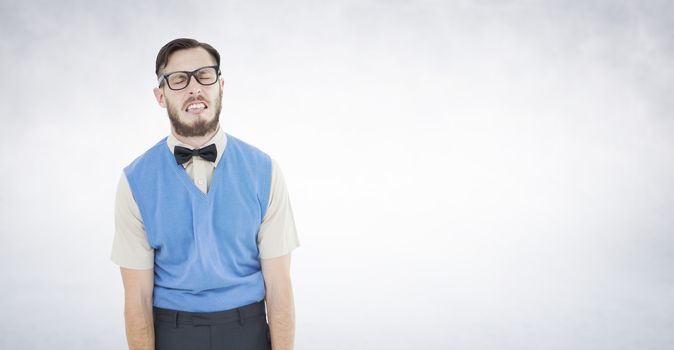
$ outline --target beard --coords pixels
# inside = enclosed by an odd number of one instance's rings
[[[187,123],[181,120],[179,116],[179,111],[178,107],[167,100],[167,112],[170,121],[176,134],[185,137],[193,137],[204,136],[211,132],[215,131],[219,122],[219,116],[221,111],[222,93],[220,89],[220,93],[213,106],[209,106],[208,110],[212,107],[214,108],[214,115],[212,119],[208,120],[200,116],[190,123]]]

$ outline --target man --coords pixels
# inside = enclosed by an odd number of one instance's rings
[[[292,349],[294,340],[294,304],[289,270],[291,251],[299,246],[291,207],[282,174],[276,162],[258,149],[222,132],[219,121],[224,82],[220,77],[220,55],[212,46],[192,39],[176,39],[162,47],[155,61],[158,86],[154,91],[157,102],[167,110],[172,132],[125,168],[118,185],[115,214],[115,235],[111,258],[120,268],[125,291],[125,317],[127,341],[130,349],[190,349]]]

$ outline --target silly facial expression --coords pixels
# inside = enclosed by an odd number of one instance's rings
[[[219,122],[224,81],[218,78],[217,82],[212,85],[202,85],[191,75],[186,88],[179,90],[171,90],[166,81],[162,81],[162,86],[154,89],[155,96],[159,104],[166,109],[174,131],[178,135],[185,137],[196,137],[205,135],[216,130]],[[203,67],[216,65],[215,59],[203,48],[191,48],[174,52],[169,58],[165,68],[159,74],[166,75],[174,72],[183,71],[191,72]],[[170,85],[175,88],[174,84]]]

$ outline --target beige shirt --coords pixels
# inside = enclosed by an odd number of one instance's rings
[[[154,250],[149,244],[138,206],[134,198],[125,175],[121,175],[117,189],[115,208],[115,231],[111,259],[116,264],[122,267],[137,269],[150,269],[154,267]],[[266,259],[286,255],[299,246],[298,238],[291,206],[283,175],[277,163],[272,158],[272,173],[270,194],[267,209],[259,230],[257,240],[260,258]],[[202,192],[207,193],[214,170],[218,165],[227,143],[227,136],[219,128],[215,135],[205,145],[215,143],[217,151],[217,157],[215,162],[209,162],[197,156],[182,165],[189,176],[193,179],[195,184]],[[171,134],[167,139],[167,145],[172,153],[176,145],[192,149],[194,148],[179,141]]]

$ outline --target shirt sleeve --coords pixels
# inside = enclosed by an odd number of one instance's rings
[[[147,238],[139,208],[134,198],[125,175],[123,173],[118,184],[116,196],[115,209],[115,231],[112,250],[111,259],[114,263],[122,267],[134,269],[150,269],[154,267],[154,249],[151,248]]]
[[[293,214],[289,197],[284,178],[280,168],[276,161],[272,159],[272,174],[270,196],[267,210],[261,224],[257,241],[260,254],[260,258],[267,259],[286,255],[299,246],[299,242]]]

